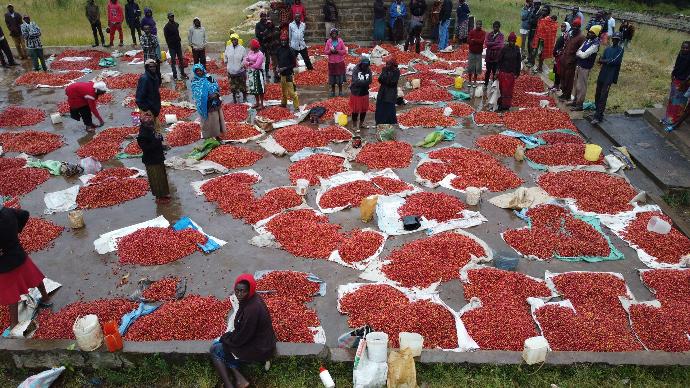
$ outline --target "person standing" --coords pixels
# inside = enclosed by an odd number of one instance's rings
[[[260,18],[259,22],[256,23],[255,28],[255,37],[259,42],[261,46],[262,47],[263,47],[263,43],[265,36],[265,32],[267,28],[267,15],[264,11],[260,13]]]
[[[374,0],[374,24],[373,39],[375,45],[380,45],[385,38],[385,34],[386,26],[385,20],[386,8],[382,0]]]
[[[687,91],[690,90],[690,41],[684,41],[681,46],[680,51],[676,59],[671,75],[672,79],[670,89],[668,102],[665,117],[661,122],[665,125],[672,125],[679,120],[685,107],[688,103]]]
[[[477,87],[478,75],[482,73],[482,54],[486,37],[486,33],[482,29],[482,20],[477,20],[475,29],[469,32],[468,37],[469,54],[468,55],[468,66],[466,70],[469,78],[470,87]]]
[[[240,92],[243,96],[243,100],[246,104],[247,100],[246,77],[246,72],[243,66],[243,61],[247,53],[247,49],[239,43],[239,36],[233,33],[230,37],[231,44],[226,47],[224,54],[224,59],[227,65],[227,69],[231,91],[233,99],[233,103],[237,103],[238,95]]]
[[[575,7],[572,7],[571,13],[565,17],[565,21],[569,23],[570,26],[577,19],[579,19],[581,25],[584,21],[584,16],[582,12],[580,12],[580,10],[578,6],[573,6]]]
[[[407,8],[404,3],[400,0],[394,0],[389,9],[390,23],[392,41],[397,44],[404,39],[405,33],[405,19],[407,16]]]
[[[37,287],[41,295],[38,305],[39,308],[48,308],[53,307],[43,281],[46,277],[33,262],[22,246],[19,236],[29,220],[29,211],[4,207],[0,201],[0,285],[0,305],[9,306],[9,327],[3,329],[2,338],[10,338],[12,329],[19,324],[19,304],[22,295],[27,294],[31,288]]]
[[[265,93],[264,54],[260,50],[260,45],[257,39],[252,39],[250,43],[250,50],[245,57],[243,63],[244,66],[247,70],[247,87],[248,93],[254,95],[255,99],[255,104],[251,107],[258,110],[263,109],[263,97]]]
[[[124,19],[124,14],[122,6],[118,2],[118,0],[111,0],[107,7],[108,15],[108,20],[110,32],[110,38],[108,47],[112,47],[114,41],[115,33],[119,31],[119,46],[122,47],[123,45],[123,38],[122,23]]]
[[[101,81],[97,82],[75,82],[69,85],[65,88],[65,92],[70,111],[70,117],[75,120],[82,121],[86,127],[86,132],[94,132],[96,128],[92,120],[92,113],[99,121],[99,126],[104,126],[104,121],[99,112],[97,106],[97,101],[99,97],[107,92],[107,88],[104,82]]]
[[[413,17],[410,21],[410,25],[408,31],[408,36],[405,42],[404,47],[404,51],[408,51],[410,45],[414,44],[415,48],[415,52],[419,54],[421,47],[421,33],[423,26],[421,19],[418,19]]]
[[[459,0],[458,6],[456,10],[456,35],[460,43],[461,44],[466,43],[467,39],[469,18],[470,14],[470,9],[468,5],[465,0]]]
[[[22,15],[15,11],[13,5],[9,4],[7,7],[7,12],[5,15],[5,21],[10,35],[14,41],[18,56],[23,60],[27,58],[27,53],[25,43],[22,37],[21,26],[23,23],[22,19]]]
[[[615,31],[615,26],[616,24],[611,12],[608,12],[607,14],[606,29],[607,33],[607,37],[606,44],[608,44]]]
[[[151,34],[157,36],[157,25],[155,20],[153,17],[152,11],[150,8],[146,7],[144,9],[144,16],[141,20],[140,24],[142,29],[146,26],[150,26],[150,30]]]
[[[221,140],[220,135],[226,131],[225,121],[221,107],[222,103],[220,96],[220,89],[218,84],[212,76],[206,74],[206,70],[202,64],[195,64],[193,67],[194,79],[192,82],[192,94],[196,104],[197,111],[201,120],[201,124],[202,138],[207,139],[214,138],[219,141]]]
[[[619,31],[622,35],[622,46],[625,50],[626,49],[630,43],[634,34],[634,26],[631,24],[626,20],[624,20],[621,25]]]
[[[149,59],[145,61],[145,72],[139,77],[135,98],[137,107],[143,112],[150,112],[154,118],[154,127],[157,132],[160,132],[160,126],[158,118],[161,108],[160,85],[162,80],[158,77],[157,70],[157,62],[153,59]]]
[[[302,20],[301,14],[296,14],[293,21],[289,26],[289,31],[290,47],[298,53],[299,53],[303,60],[307,69],[309,70],[313,70],[313,66],[310,60],[305,39],[305,34],[306,24]]]
[[[493,23],[493,31],[485,35],[484,45],[486,48],[486,55],[485,59],[486,65],[484,87],[487,88],[489,83],[490,77],[493,81],[495,79],[498,67],[498,57],[504,45],[504,36],[500,31],[501,24],[498,20]]]
[[[396,109],[396,105],[398,97],[398,82],[400,78],[400,72],[396,58],[391,55],[387,61],[379,76],[378,80],[380,85],[376,100],[375,121],[376,125],[383,124],[397,124]]]
[[[570,25],[567,21],[561,24],[561,34],[557,40],[554,46],[553,53],[554,61],[553,65],[554,79],[554,84],[550,91],[555,92],[560,89],[560,72],[561,74],[560,65],[560,59],[563,53],[566,43],[570,36]]]
[[[206,63],[206,54],[205,50],[207,43],[206,31],[204,27],[202,27],[200,19],[196,16],[193,20],[193,24],[190,28],[188,34],[188,42],[192,50],[193,62],[194,64],[201,63],[205,69]]]
[[[101,45],[105,46],[105,41],[102,29],[100,18],[100,12],[99,7],[94,0],[88,0],[85,10],[86,16],[90,24],[95,43],[91,47],[95,47],[99,46],[99,41],[98,37],[100,36]]]
[[[337,27],[337,23],[339,19],[339,15],[337,6],[333,0],[326,0],[323,7],[323,11],[325,26],[325,30],[327,35],[329,35],[331,30]]]
[[[0,64],[5,68],[12,66],[16,66],[18,65],[15,61],[9,45],[3,31],[0,26]]]
[[[586,40],[576,53],[577,59],[577,64],[574,81],[574,100],[567,105],[572,105],[571,111],[582,111],[587,89],[587,83],[590,72],[595,62],[597,53],[599,49],[600,43],[598,36],[601,31],[601,26],[597,25],[591,27],[588,32]]]
[[[595,102],[596,112],[590,123],[593,125],[600,123],[603,119],[609,92],[611,85],[617,83],[624,53],[624,49],[620,46],[621,38],[621,33],[615,33],[611,36],[612,46],[606,48],[602,56],[598,61],[601,67],[597,81],[595,96]]]
[[[188,79],[188,77],[185,73],[184,68],[184,62],[183,53],[181,45],[181,38],[179,32],[179,24],[174,19],[174,12],[169,12],[167,16],[168,18],[168,22],[164,27],[163,31],[167,46],[170,53],[170,62],[173,75],[173,79],[177,80],[177,72],[175,63],[175,59],[178,59],[179,68],[182,79]]]
[[[158,39],[156,35],[151,32],[151,26],[148,24],[142,26],[144,33],[140,40],[141,45],[143,52],[143,58],[145,63],[149,60],[154,60],[156,63],[156,73],[159,79],[162,79],[160,70],[161,56],[161,51]]]
[[[133,0],[127,0],[127,4],[125,6],[125,20],[130,30],[133,46],[137,46],[137,41],[136,37],[141,38],[141,10],[138,4]]]
[[[264,38],[262,42],[260,42],[261,46],[261,50],[264,54],[265,62],[265,73],[267,81],[270,82],[270,69],[274,69],[273,74],[274,75],[273,82],[280,82],[275,71],[276,64],[275,59],[275,54],[280,41],[280,30],[275,27],[272,20],[266,20],[266,29],[264,32]]]
[[[142,112],[140,119],[140,127],[137,139],[137,143],[142,151],[142,162],[145,166],[149,186],[157,204],[168,204],[171,199],[166,168],[164,163],[165,159],[164,151],[163,136],[155,130],[155,119],[151,112]]]
[[[580,23],[576,18],[571,27],[570,36],[565,43],[565,47],[559,61],[560,75],[560,82],[562,93],[559,97],[560,100],[566,101],[570,100],[573,87],[574,76],[577,63],[577,59],[576,54],[586,37],[581,32],[580,27]]]
[[[512,104],[512,100],[515,82],[515,80],[519,77],[521,68],[521,55],[520,48],[516,46],[517,35],[512,31],[508,38],[508,44],[502,48],[498,56],[498,75],[500,96],[498,102],[498,111],[504,111],[509,110]]]
[[[410,0],[409,7],[411,16],[410,19],[410,30],[412,30],[412,25],[414,21],[415,23],[422,27],[424,23],[424,19],[427,9],[427,5],[425,0]],[[420,28],[420,34],[421,32],[421,27]]]
[[[42,70],[46,72],[48,71],[44,56],[43,46],[40,38],[41,36],[41,30],[37,24],[31,21],[29,15],[23,15],[24,22],[21,27],[22,38],[26,41],[27,47],[31,56],[34,71]]]
[[[350,90],[351,92],[349,102],[349,106],[352,112],[352,129],[361,130],[365,120],[366,114],[369,108],[369,88],[373,79],[373,75],[370,66],[370,62],[368,57],[362,56],[358,65],[353,69]]]
[[[448,32],[452,11],[452,4],[451,0],[443,0],[439,17],[440,23],[439,21],[438,44],[438,50],[445,50],[448,45]]]
[[[430,19],[432,35],[431,40],[434,41],[438,41],[439,34],[439,30],[440,14],[442,6],[442,0],[434,0],[431,11],[430,15]]]
[[[536,50],[532,49],[534,37],[535,36],[538,23],[541,13],[541,0],[537,0],[533,3],[532,12],[530,15],[529,21],[528,42],[528,51],[527,66],[531,67],[534,66],[535,58],[535,51]]]
[[[287,35],[283,35],[281,38],[281,43],[276,55],[277,59],[277,70],[280,75],[281,95],[281,106],[286,108],[288,99],[292,100],[293,108],[295,112],[299,110],[299,100],[293,80],[294,68],[296,65],[296,56],[295,51],[290,48]]]
[[[535,36],[532,42],[532,49],[535,50],[535,57],[538,57],[538,64],[534,72],[539,73],[543,73],[543,63],[545,59],[552,58],[554,47],[559,26],[555,19],[555,15],[553,16],[550,15],[550,7],[545,5],[542,9],[541,14],[542,16],[539,20]]]
[[[338,95],[343,97],[342,86],[345,81],[346,68],[344,58],[347,53],[347,48],[341,38],[339,37],[338,30],[334,28],[330,32],[330,38],[326,41],[323,52],[328,58],[328,68],[329,82],[331,89],[331,97],[335,97],[335,86],[338,85],[339,92]]]
[[[301,23],[305,23],[306,19],[306,9],[302,3],[301,4],[301,0],[294,0],[294,2],[291,7],[291,9],[292,17],[295,18],[298,14],[300,18]]]
[[[527,36],[529,32],[529,23],[533,8],[533,0],[526,0],[525,4],[521,10],[521,23],[520,27],[521,41],[521,51],[523,59],[527,57],[527,43],[528,41]]]

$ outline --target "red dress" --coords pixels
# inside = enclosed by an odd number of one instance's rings
[[[0,273],[0,284],[3,284],[0,288],[0,305],[11,305],[20,301],[20,296],[28,293],[29,289],[36,287],[41,284],[45,277],[43,274],[28,256],[27,256],[24,262],[18,267],[8,272]]]

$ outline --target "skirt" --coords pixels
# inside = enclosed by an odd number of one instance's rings
[[[170,193],[166,169],[164,164],[155,164],[151,165],[145,165],[150,188],[154,197],[159,198],[165,197],[170,195]]]
[[[246,73],[242,73],[235,75],[230,75],[229,73],[230,88],[232,92],[239,92],[246,93],[247,89],[246,78]]]
[[[503,108],[510,108],[512,104],[512,100],[513,96],[515,81],[515,75],[511,73],[503,72],[499,72],[498,76],[500,95],[498,102],[499,106]]]
[[[202,117],[201,124],[202,138],[207,139],[217,137],[221,135],[221,133],[225,132],[226,130],[222,109],[217,110],[208,112],[208,118],[204,120]]]
[[[375,120],[376,124],[397,124],[396,109],[395,103],[379,101],[378,99],[376,105]]]
[[[375,19],[374,24],[373,39],[376,41],[380,41],[385,39],[385,35],[386,25],[385,19],[381,18],[383,19]]]
[[[264,71],[261,69],[247,69],[247,79],[246,84],[248,93],[254,95],[263,95],[265,92],[265,80]]]
[[[36,287],[41,284],[45,277],[43,274],[33,262],[29,256],[26,256],[25,261],[18,267],[8,272],[0,273],[0,284],[3,284],[0,288],[0,305],[10,305],[20,302],[20,296],[28,293],[29,289]]]
[[[349,106],[353,114],[354,113],[366,113],[369,108],[369,95],[360,96],[356,96],[351,94],[349,100]]]
[[[468,34],[468,25],[469,19],[467,19],[459,23],[456,29],[456,33],[459,39],[466,39]]]
[[[681,116],[688,102],[688,99],[685,94],[690,86],[690,82],[684,82],[676,78],[672,79],[669,95],[669,98],[666,113],[666,119],[673,123],[677,122]]]

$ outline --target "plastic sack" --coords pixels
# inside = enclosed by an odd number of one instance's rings
[[[395,135],[395,129],[393,125],[387,124],[380,124],[376,126],[377,136],[380,141],[385,141],[394,140],[396,136]]]
[[[488,104],[495,106],[497,105],[499,97],[500,97],[499,82],[500,81],[496,80],[492,83],[491,90],[488,100]]]
[[[415,364],[411,349],[407,348],[401,351],[391,351],[388,358],[388,374],[387,387],[392,388],[417,388]]]
[[[479,98],[483,97],[483,88],[479,87],[478,86],[475,90],[474,95],[475,98]]]
[[[469,94],[461,91],[452,90],[448,90],[451,94],[453,96],[454,100],[468,100],[472,97]]]
[[[103,58],[99,60],[99,67],[113,67],[117,66],[117,60],[111,57],[107,57],[109,58]]]
[[[92,157],[86,157],[88,158],[81,159],[80,164],[85,174],[95,174],[100,171],[101,171],[102,167],[100,162],[96,159]]]
[[[66,368],[62,365],[61,367],[53,368],[31,376],[26,379],[18,385],[18,388],[49,388],[59,377]]]
[[[361,356],[357,362],[356,360],[356,365],[353,371],[353,386],[356,388],[376,388],[385,387],[388,373],[388,364],[384,362],[382,363],[377,363],[368,359],[366,351],[361,351]],[[358,349],[358,353],[360,353],[360,349]]]
[[[368,333],[374,331],[370,326],[366,325],[347,332],[341,335],[338,339],[338,347],[347,349],[348,348],[358,348],[361,340],[365,338]]]
[[[343,126],[343,127],[347,125],[348,121],[348,119],[347,115],[342,112],[337,112],[335,113],[334,114],[334,120],[338,125]]]
[[[374,195],[375,196],[370,196],[362,199],[359,207],[360,211],[360,217],[362,221],[366,223],[370,222],[373,218],[375,214],[376,205],[378,200],[378,196]]]

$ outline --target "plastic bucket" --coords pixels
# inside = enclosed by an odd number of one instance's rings
[[[478,205],[481,199],[481,191],[479,188],[475,187],[467,187],[466,190],[466,203],[471,206],[474,206]]]
[[[647,230],[659,234],[664,234],[662,235],[668,234],[671,230],[671,225],[667,222],[659,217],[654,216],[649,219],[647,226]]]
[[[422,351],[424,338],[423,336],[417,333],[404,332],[400,332],[399,337],[400,349],[403,350],[406,348],[410,349],[413,357],[420,356]]]
[[[366,335],[367,347],[367,353],[368,357],[372,362],[376,362],[381,363],[387,362],[388,338],[387,334],[383,332],[372,332]]]
[[[601,155],[602,149],[603,148],[596,144],[586,144],[585,150],[584,157],[587,161],[595,162],[598,161]]]
[[[302,196],[306,195],[309,184],[309,180],[305,179],[297,179],[296,184],[296,193],[301,196]]]
[[[77,318],[73,326],[73,331],[79,348],[85,351],[92,351],[99,348],[103,339],[103,333],[97,315],[90,314],[85,316]]]
[[[537,363],[544,362],[546,357],[547,352],[549,348],[549,344],[545,337],[541,336],[526,338],[524,345],[522,356],[528,365],[531,365]]]
[[[104,324],[103,328],[104,334],[104,340],[107,348],[109,352],[114,352],[123,349],[123,342],[117,323],[114,321],[109,321]]]
[[[420,79],[412,79],[411,84],[411,85],[413,89],[417,89],[421,86],[421,82]]]
[[[456,76],[454,80],[454,85],[455,89],[462,89],[464,82],[464,80],[462,76]]]

